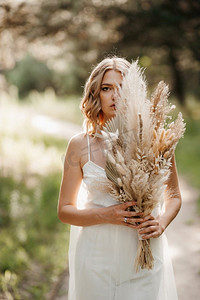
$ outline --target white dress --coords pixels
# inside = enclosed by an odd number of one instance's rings
[[[155,239],[151,239],[151,246],[154,259],[154,268],[151,270],[141,270],[136,274],[134,267],[134,262],[137,250],[138,238],[136,230],[125,226],[108,224],[101,224],[83,227],[71,226],[69,252],[69,287],[68,300],[172,300],[178,300],[177,295],[175,282],[171,260],[169,254],[168,244],[165,234],[160,237]],[[101,191],[96,188],[96,181],[100,184],[106,176],[104,169],[94,163],[90,159],[90,146],[88,137],[88,161],[83,168],[83,182],[79,195],[84,196],[84,204],[81,209],[97,207],[104,207],[116,204],[116,201],[106,192]]]

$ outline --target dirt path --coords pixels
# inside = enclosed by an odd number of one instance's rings
[[[196,212],[197,210],[196,206],[197,198],[200,192],[188,185],[188,183],[180,176],[180,185],[183,201],[182,208],[178,215],[166,231],[173,263],[179,299],[180,300],[195,300],[200,299],[200,219]],[[43,115],[35,115],[32,119],[32,126],[37,128],[46,133],[69,139],[73,135],[80,131],[80,127],[70,123],[62,122],[53,119]],[[66,271],[61,277],[58,284],[53,287],[51,295],[53,296],[47,299],[49,300],[67,300],[68,278],[68,274]]]
[[[166,231],[168,238],[174,269],[177,287],[178,292],[179,300],[195,300],[200,299],[200,219],[197,213],[197,209],[196,205],[199,192],[188,185],[188,183],[182,178],[180,178],[180,185],[183,201],[182,207],[178,215]]]

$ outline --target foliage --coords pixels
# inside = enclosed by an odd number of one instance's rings
[[[150,65],[150,78],[161,78],[171,84],[170,90],[173,90],[177,94],[179,101],[183,104],[185,100],[185,92],[187,88],[191,88],[197,93],[196,86],[198,85],[200,53],[199,21],[200,5],[197,0],[180,0],[175,2],[170,0],[153,1],[139,0],[134,1],[128,0],[117,0],[113,1],[93,0],[71,0],[27,1],[16,3],[8,1],[0,6],[2,17],[0,27],[0,45],[2,49],[0,56],[1,70],[12,69],[17,61],[29,52],[37,59],[45,61],[50,69],[58,71],[54,83],[60,93],[70,93],[75,90],[78,92],[93,64],[104,57],[109,53],[125,56],[129,59],[136,59],[138,56],[142,58],[141,62],[142,66]]]
[[[36,139],[37,133],[30,126],[27,126],[27,118],[30,122],[30,114],[26,110],[26,117],[20,119],[21,112],[24,108],[14,102],[6,103],[1,102],[2,107],[1,117],[4,121],[1,131],[1,136],[0,140],[1,148],[0,155],[1,159],[0,194],[1,198],[0,209],[0,228],[1,232],[0,239],[0,298],[5,297],[8,299],[44,299],[49,291],[49,289],[60,274],[66,268],[67,260],[68,235],[69,227],[61,224],[57,217],[57,202],[61,177],[61,171],[62,163],[61,159],[66,147],[66,141],[60,141],[60,139],[44,137],[45,144],[40,136]],[[10,127],[10,121],[14,115],[19,118],[13,130]],[[6,119],[2,115],[6,111]]]
[[[177,159],[177,163],[180,173],[185,174],[193,185],[198,187],[199,188],[200,188],[200,184],[199,180],[200,174],[200,166],[199,162],[200,152],[199,144],[200,136],[200,120],[188,119],[186,119],[186,131],[184,139],[180,141],[180,143],[177,147],[176,153]]]
[[[28,54],[25,58],[18,62],[13,70],[9,72],[7,72],[7,77],[10,83],[11,83],[18,87],[19,95],[20,97],[24,97],[32,90],[37,90],[40,92],[44,91],[48,86],[53,86],[53,74],[49,69],[44,63],[40,62],[29,55]]]
[[[4,274],[0,274],[0,287],[2,290],[6,298],[6,299],[10,299],[12,300],[14,295],[14,299],[19,300],[20,300],[20,296],[17,289],[18,279],[18,278],[15,273],[13,273],[8,270],[6,270]],[[0,295],[1,297],[1,293]]]
[[[51,87],[59,95],[70,94],[74,94],[80,92],[83,81],[81,77],[81,71],[79,67],[75,64],[69,66],[66,70],[61,73],[57,72],[53,69],[49,69],[47,65],[43,62],[36,59],[29,54],[24,58],[16,63],[15,68],[6,72],[6,77],[9,83],[15,85],[18,89],[20,99],[24,99],[31,91],[35,90],[39,92],[44,92],[47,88]]]
[[[167,63],[171,70],[170,76],[173,78],[173,87],[179,101],[183,104],[185,100],[185,89],[184,80],[186,85],[191,81],[187,74],[189,70],[190,73],[191,69],[196,70],[196,77],[193,72],[193,80],[197,81],[198,68],[200,59],[200,51],[199,53],[200,41],[199,34],[197,28],[199,21],[200,4],[195,1],[190,1],[184,0],[173,2],[169,0],[155,1],[134,1],[129,0],[123,5],[113,3],[109,8],[109,14],[107,9],[101,8],[101,17],[107,21],[109,25],[114,18],[120,20],[116,24],[115,29],[120,37],[114,46],[123,50],[130,59],[134,54],[138,56],[147,55],[154,59],[154,64],[158,63],[162,65]],[[183,76],[187,76],[187,81]]]
[[[180,174],[186,178],[191,185],[200,190],[200,184],[199,180],[200,172],[200,159],[199,161],[200,153],[199,143],[200,137],[200,105],[198,101],[190,94],[187,95],[186,108],[182,109],[177,101],[174,99],[171,100],[177,105],[177,111],[182,110],[185,122],[186,122],[186,130],[184,135],[184,139],[181,139],[176,149],[176,161],[178,170]],[[200,214],[200,196],[197,202],[197,207]]]

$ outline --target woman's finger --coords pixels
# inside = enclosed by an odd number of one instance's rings
[[[124,225],[137,229],[137,223],[141,220],[143,219],[137,218],[132,218],[134,217],[129,218],[125,216],[125,217],[122,218],[120,223],[123,225]]]
[[[159,226],[159,225],[158,221],[154,220],[149,220],[145,222],[144,223],[143,219],[141,219],[140,223],[137,227],[137,229],[146,228],[144,227],[151,226]]]
[[[127,223],[132,224],[134,224],[138,226],[136,223],[140,223],[142,220],[142,218],[138,218],[130,217],[132,218],[127,218]]]
[[[123,215],[130,218],[132,217],[139,216],[143,216],[143,213],[142,212],[128,211],[123,211]]]
[[[128,201],[122,204],[122,205],[124,208],[125,209],[129,208],[128,207],[137,205],[137,202],[135,201]]]
[[[154,232],[157,230],[157,226],[148,226],[148,227],[138,230],[138,232],[140,235],[143,234],[147,233]]]
[[[155,220],[155,219],[152,215],[148,215],[144,217],[143,218],[143,222],[145,222],[149,220]]]
[[[158,238],[161,234],[159,232],[155,231],[149,234],[146,234],[141,236],[143,240],[144,240],[152,238]]]
[[[123,225],[131,228],[136,229],[138,227],[136,225],[129,223],[127,223],[123,222]]]

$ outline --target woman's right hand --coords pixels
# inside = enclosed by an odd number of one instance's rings
[[[136,228],[137,227],[135,223],[142,222],[143,220],[142,215],[143,217],[143,213],[140,212],[138,213],[134,211],[128,211],[128,208],[137,204],[135,201],[128,201],[128,202],[121,204],[114,205],[104,208],[104,216],[106,223],[121,225],[127,226],[132,228]]]

